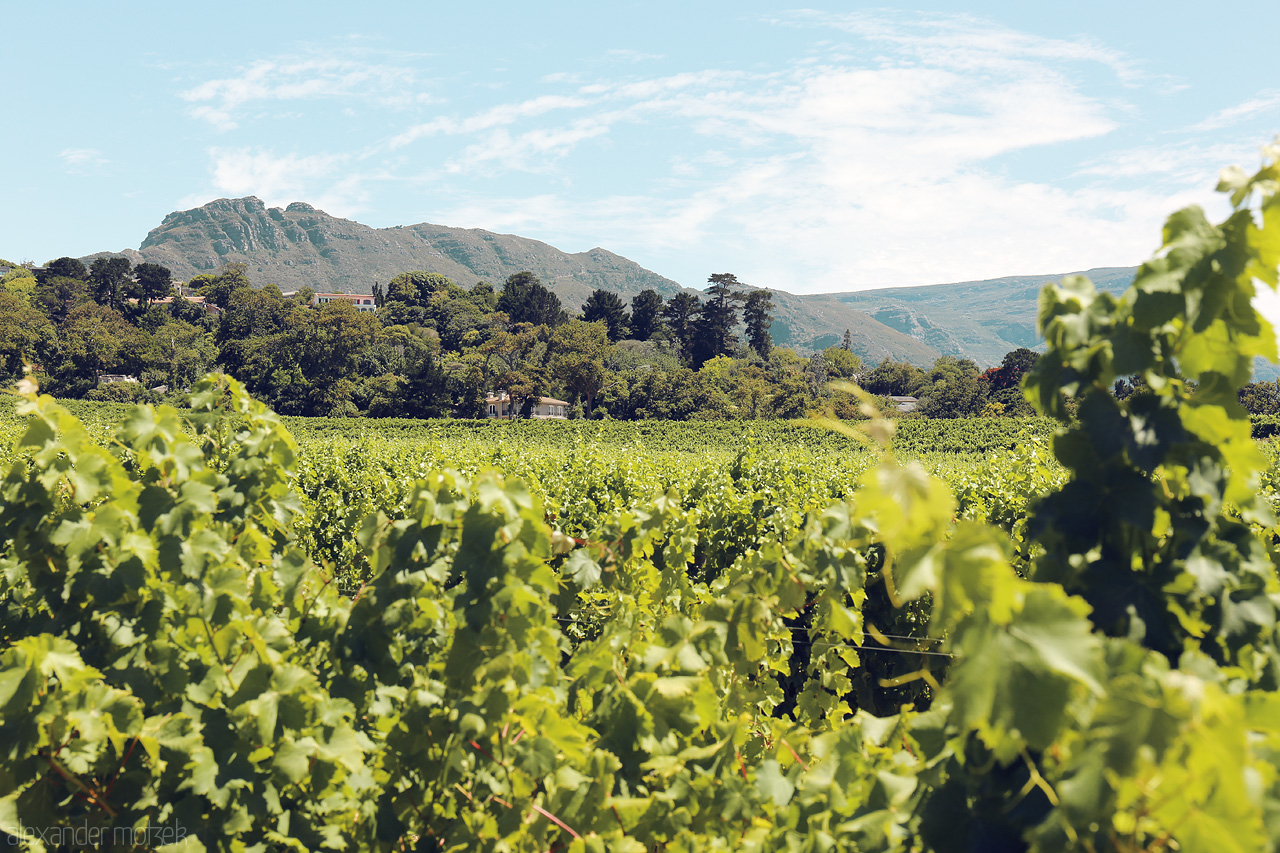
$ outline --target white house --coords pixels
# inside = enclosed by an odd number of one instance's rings
[[[315,292],[309,304],[312,307],[333,302],[347,301],[354,305],[358,311],[372,313],[377,311],[375,300],[372,294]],[[281,294],[287,298],[294,298],[299,291],[285,291]]]
[[[547,397],[540,397],[530,416],[535,419],[567,419],[569,403],[565,401]],[[486,417],[493,419],[499,418],[510,419],[521,416],[518,411],[513,412],[508,395],[504,393],[490,393],[486,395],[485,404]]]
[[[316,306],[331,302],[346,301],[351,302],[360,312],[377,312],[374,297],[370,294],[342,293],[315,293],[311,305]]]

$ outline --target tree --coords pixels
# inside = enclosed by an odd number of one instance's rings
[[[486,413],[484,398],[488,388],[486,364],[486,357],[484,353],[473,350],[447,362],[444,366],[447,375],[452,407],[452,416],[462,418],[484,418]]]
[[[769,331],[772,321],[772,293],[765,289],[751,291],[746,297],[743,314],[749,346],[763,358],[767,358],[772,345],[772,341]]]
[[[25,364],[39,361],[55,339],[55,330],[48,318],[41,312],[4,287],[0,287],[0,386],[7,388],[22,378]]]
[[[639,340],[649,340],[659,331],[664,304],[662,296],[653,289],[644,289],[631,300],[631,317],[632,337]]]
[[[354,305],[346,300],[338,300],[301,312],[306,323],[294,329],[300,337],[298,344],[301,365],[308,379],[319,385],[329,384],[354,375],[357,356],[372,344],[379,325],[374,316],[367,312],[358,311]]]
[[[448,277],[435,273],[420,271],[412,271],[398,274],[389,281],[383,298],[386,303],[396,302],[411,306],[426,308],[436,292],[454,287],[454,283]]]
[[[845,380],[851,379],[860,371],[862,366],[861,359],[843,346],[832,346],[822,351],[827,373],[832,379]]]
[[[662,317],[687,362],[693,347],[694,329],[694,321],[701,308],[701,301],[697,296],[685,292],[681,292],[668,301],[662,310]]]
[[[78,396],[95,387],[102,372],[136,374],[143,365],[144,351],[148,342],[144,334],[129,323],[114,309],[92,302],[87,302],[73,309],[59,329],[59,346],[64,360],[52,372],[61,387],[55,389],[58,393]]]
[[[451,400],[447,378],[441,366],[429,351],[424,351],[412,362],[407,376],[401,387],[401,411],[403,415],[416,418],[436,418],[446,416],[451,408]]]
[[[123,306],[125,299],[125,289],[130,280],[131,264],[126,257],[96,258],[89,268],[90,292],[94,300],[99,304],[118,310]]]
[[[172,273],[168,268],[158,264],[144,262],[133,268],[134,286],[129,289],[130,293],[144,308],[154,301],[171,295],[173,291]]]
[[[528,323],[534,325],[556,326],[568,319],[558,297],[541,283],[531,272],[520,272],[508,277],[498,298],[496,306],[497,310],[506,313],[513,323]]]
[[[357,355],[357,371],[368,378],[387,374],[406,375],[410,364],[419,357],[421,353],[434,350],[436,341],[425,334],[425,330],[400,325],[377,328],[373,341]]]
[[[82,262],[77,259],[69,257],[62,257],[48,262],[37,274],[37,278],[40,284],[44,284],[49,280],[55,278],[68,278],[86,282],[88,278],[88,271]]]
[[[233,293],[239,290],[251,289],[251,285],[246,273],[247,264],[236,262],[225,265],[216,276],[207,278],[203,276],[199,276],[199,294],[205,297],[208,302],[220,308],[226,308]],[[197,286],[197,278],[189,282],[193,286]]]
[[[217,326],[217,321],[215,315],[208,311],[205,306],[194,302],[185,298],[179,294],[168,304],[168,310],[171,316],[194,326],[202,327],[208,330],[214,330]]]
[[[979,381],[979,372],[975,363],[968,359],[959,359],[949,356],[942,356],[936,361],[929,375],[929,384],[921,394],[919,411],[928,417],[941,418],[965,417],[978,414],[986,401],[983,385]]]
[[[431,307],[430,316],[434,322],[442,347],[449,350],[460,351],[471,333],[484,330],[486,326],[486,312],[464,293],[456,297],[449,298],[440,293]]]
[[[59,276],[45,279],[38,285],[34,293],[33,301],[37,308],[53,322],[59,324],[63,322],[72,310],[84,303],[92,301],[87,283],[79,279]]]
[[[737,305],[745,296],[735,288],[738,284],[736,276],[730,273],[710,275],[708,288],[703,291],[709,296],[701,305],[701,312],[694,324],[692,360],[698,367],[707,360],[720,355],[731,355],[737,340],[732,331],[738,322]]]
[[[993,392],[1019,388],[1024,375],[1034,367],[1039,357],[1038,353],[1026,348],[1018,348],[1005,355],[1000,366],[991,368],[982,374],[983,381],[988,385]]]
[[[505,315],[499,313],[495,323],[500,326],[482,349],[488,359],[489,372],[492,377],[494,389],[506,394],[510,410],[508,416],[513,417],[515,412],[524,412],[528,407],[528,403],[541,395],[546,390],[547,378],[541,358],[545,349],[540,335],[547,329],[527,323],[505,324]]]
[[[498,297],[494,289],[492,284],[486,281],[478,281],[468,292],[469,296],[476,305],[486,312],[495,310]]]
[[[609,342],[616,342],[628,337],[630,319],[626,312],[624,303],[615,293],[598,288],[588,297],[583,306],[583,320],[588,323],[600,321],[606,325]]]
[[[1280,381],[1249,383],[1242,387],[1238,393],[1238,398],[1242,406],[1252,415],[1273,415],[1280,414]]]
[[[765,369],[757,364],[746,364],[734,374],[734,384],[731,392],[743,414],[753,420],[762,417],[771,401],[774,388]]]
[[[878,366],[864,376],[860,384],[867,391],[873,394],[883,396],[914,396],[927,386],[929,379],[923,370],[910,364],[895,362],[886,357]]]
[[[1006,354],[1000,366],[991,368],[981,374],[979,380],[993,405],[990,410],[1003,416],[1032,416],[1034,411],[1021,389],[1023,376],[1033,368],[1039,357],[1038,353],[1026,348],[1020,348]]]
[[[840,346],[840,348],[847,352],[852,352],[852,338],[850,329],[846,328],[844,332]]]
[[[604,359],[609,343],[605,324],[601,321],[589,322],[578,320],[571,320],[555,329],[548,344],[548,367],[552,377],[564,386],[574,397],[581,396],[585,402],[585,412],[589,417],[595,408],[596,397],[607,381],[608,373],[605,367]]]
[[[826,389],[829,378],[829,373],[825,358],[822,352],[815,352],[805,365],[804,374],[811,395],[816,397],[821,395]]]
[[[148,351],[150,374],[163,377],[163,383],[171,390],[180,390],[194,385],[197,380],[211,369],[217,358],[217,348],[210,333],[199,327],[169,315],[164,322],[150,332],[151,345]]]

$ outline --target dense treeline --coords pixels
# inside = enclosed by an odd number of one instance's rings
[[[731,274],[712,274],[703,299],[685,292],[668,300],[648,289],[627,303],[614,293],[597,289],[575,316],[530,272],[512,275],[497,289],[485,281],[467,289],[438,274],[410,271],[375,289],[378,312],[365,314],[343,299],[313,306],[313,291],[286,295],[272,285],[256,290],[239,264],[191,280],[183,290],[203,297],[204,302],[179,297],[168,269],[153,263],[132,266],[127,258],[98,258],[88,268],[73,258],[58,258],[35,272],[0,260],[7,271],[0,280],[0,382],[12,386],[28,363],[35,364],[41,386],[58,397],[130,402],[180,398],[200,374],[220,369],[242,381],[250,392],[282,413],[301,416],[482,417],[487,393],[497,392],[514,401],[515,415],[528,415],[542,395],[567,400],[571,416],[681,420],[792,418],[823,410],[844,418],[857,416],[851,397],[829,389],[831,380],[854,380],[875,395],[919,398],[916,411],[925,417],[1028,416],[1032,410],[1020,391],[1021,378],[1035,363],[1038,354],[1025,348],[1008,353],[1001,365],[982,371],[972,360],[943,356],[927,369],[888,360],[864,367],[848,332],[840,344],[806,356],[773,345],[769,331],[773,313],[769,290],[745,290]],[[1274,382],[1246,386],[1240,399],[1255,415],[1280,413],[1280,390]],[[1140,380],[1117,383],[1117,397],[1143,392]],[[103,384],[102,375],[134,376],[139,382]]]
[[[771,343],[771,292],[745,289],[732,274],[712,274],[703,298],[685,292],[668,300],[648,289],[627,303],[614,293],[598,289],[574,315],[531,272],[512,275],[498,289],[483,281],[468,289],[432,272],[405,272],[375,291],[378,312],[365,314],[343,299],[315,305],[311,290],[286,295],[273,285],[255,289],[239,264],[191,280],[183,290],[204,300],[182,298],[166,268],[120,258],[96,259],[88,268],[73,258],[59,258],[34,273],[11,263],[0,284],[0,381],[12,385],[28,363],[36,365],[41,387],[60,397],[131,402],[180,394],[205,372],[220,369],[242,381],[255,396],[291,416],[482,417],[486,393],[506,394],[518,415],[527,415],[541,395],[567,400],[573,416],[673,420],[792,418],[822,409],[847,418],[857,413],[850,398],[829,391],[829,381],[855,379],[875,394],[919,397],[921,414],[936,417],[1031,414],[1017,383],[1036,358],[1029,349],[1012,352],[1000,367],[983,372],[970,360],[944,357],[927,370],[890,361],[866,370],[848,332],[841,344],[804,356]],[[103,384],[101,375],[135,376],[139,382]]]

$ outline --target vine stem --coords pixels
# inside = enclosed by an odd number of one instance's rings
[[[86,785],[76,776],[65,768],[54,757],[43,755],[44,760],[56,773],[80,792],[88,799],[107,813],[111,818],[115,818],[119,815],[116,810],[111,807],[97,790]]]

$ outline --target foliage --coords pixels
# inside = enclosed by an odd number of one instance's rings
[[[584,401],[584,411],[589,417],[595,407],[596,398],[609,377],[604,364],[604,358],[609,342],[607,327],[604,322],[586,322],[579,320],[572,320],[556,328],[548,344],[548,366],[575,400],[580,396]]]
[[[90,264],[88,280],[91,292],[95,301],[101,305],[119,311],[123,306],[127,295],[126,291],[132,274],[132,263],[125,257],[98,257]]]
[[[772,345],[769,329],[772,322],[772,294],[767,290],[753,290],[746,294],[743,309],[743,315],[749,348],[762,358],[767,358]]]
[[[69,257],[62,257],[49,261],[37,276],[41,284],[52,278],[64,277],[84,281],[89,278],[89,272],[82,262],[77,259]]]
[[[508,315],[513,323],[527,323],[534,326],[540,325],[555,326],[567,319],[559,298],[530,272],[521,272],[508,277],[497,300],[496,309]]]
[[[0,489],[0,751],[0,829],[36,843],[52,828],[183,829],[186,849],[570,850],[1151,851],[1275,850],[1280,833],[1280,634],[1276,482],[1236,395],[1258,354],[1275,360],[1275,335],[1251,305],[1255,280],[1276,287],[1280,245],[1280,176],[1273,155],[1258,175],[1225,174],[1236,212],[1217,226],[1192,207],[1170,217],[1162,251],[1118,300],[1075,278],[1043,291],[1041,318],[1049,348],[1026,379],[1028,395],[1058,425],[1048,444],[1062,468],[1053,468],[1033,433],[1044,421],[970,420],[1014,452],[999,478],[985,468],[952,489],[917,462],[899,460],[911,428],[965,438],[940,420],[902,423],[903,442],[856,385],[862,429],[828,421],[825,442],[874,446],[832,495],[829,481],[747,436],[728,460],[662,483],[632,455],[603,458],[586,445],[598,424],[475,424],[476,435],[558,435],[576,448],[524,462],[525,483],[490,473],[360,466],[362,441],[342,457],[299,447],[282,422],[227,377],[202,380],[188,409],[128,407],[113,436],[99,436],[27,382],[16,411],[24,430]],[[1112,384],[1132,373],[1150,390],[1119,401]],[[733,364],[708,359],[707,392],[733,373]],[[714,428],[697,423],[680,436],[695,453]],[[561,461],[559,482],[541,468],[551,457]]]
[[[701,300],[693,294],[682,292],[668,300],[662,311],[662,318],[681,354],[688,358],[692,352],[695,333],[695,320],[700,310]]]
[[[597,289],[591,293],[583,304],[582,319],[587,322],[603,322],[607,330],[609,342],[616,342],[629,336],[631,320],[620,297],[611,291]]]
[[[877,366],[859,380],[859,384],[870,393],[883,396],[915,396],[928,384],[928,378],[924,371],[912,365],[896,362],[886,358]]]
[[[652,289],[644,289],[631,300],[631,315],[632,337],[639,340],[646,341],[654,337],[660,329],[664,303],[662,296]]]
[[[979,382],[979,370],[971,360],[943,356],[936,361],[927,378],[929,384],[918,392],[920,398],[919,411],[927,417],[959,417],[975,415],[981,413],[983,402],[983,390]]]
[[[832,346],[822,351],[824,366],[828,376],[835,380],[845,380],[852,379],[858,374],[862,367],[861,359],[844,346]]]
[[[1252,415],[1275,415],[1280,414],[1280,382],[1273,381],[1249,383],[1242,387],[1237,395],[1242,406]]]
[[[737,343],[733,330],[738,322],[738,304],[746,299],[744,292],[734,289],[740,286],[735,275],[729,273],[711,274],[706,292],[708,298],[701,302],[699,316],[691,323],[689,355],[691,365],[699,367],[709,359],[732,354]],[[676,304],[674,299],[668,305],[672,307]]]
[[[31,306],[6,287],[0,287],[0,381],[11,386],[22,377],[25,365],[38,360],[41,352],[45,352],[54,338],[54,327],[42,312]]]

